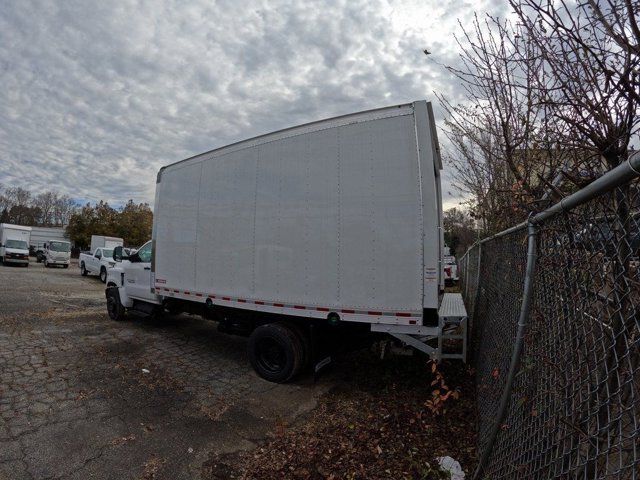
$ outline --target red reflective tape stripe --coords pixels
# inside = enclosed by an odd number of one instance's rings
[[[190,295],[190,292],[189,291],[185,291],[183,292],[187,295]]]
[[[227,301],[231,301],[231,298],[229,297],[222,297],[222,300]]]
[[[355,312],[355,310],[349,309],[342,309],[341,312],[343,313],[347,313],[354,314]]]
[[[200,297],[204,296],[200,293],[195,293],[196,296]]]
[[[237,299],[237,302],[242,303],[246,303],[246,300],[244,299]]]
[[[409,317],[413,315],[411,313],[403,312],[397,312],[395,315],[399,317]]]
[[[376,311],[368,311],[367,313],[368,315],[381,316],[382,314],[382,312]]]
[[[179,293],[179,290],[173,290],[175,293]]]
[[[209,298],[215,299],[216,297],[216,295],[209,295]]]
[[[266,303],[262,301],[254,301],[255,304],[259,305],[263,305]]]
[[[331,310],[330,309],[325,307],[316,307],[316,310],[319,311],[327,312]]]
[[[284,304],[278,303],[274,303],[273,306],[278,307],[284,307]]]
[[[298,305],[294,305],[294,309],[306,309],[306,306]]]
[[[409,323],[412,324],[416,324],[416,320],[409,320]]]

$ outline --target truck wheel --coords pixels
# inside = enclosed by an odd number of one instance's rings
[[[88,272],[86,269],[84,262],[81,262],[80,269],[82,277],[83,276],[87,276]]]
[[[99,277],[102,282],[102,283],[106,283],[107,279],[107,272],[105,268],[103,266],[100,271],[100,273]]]
[[[119,293],[117,287],[112,287],[107,289],[107,309],[109,317],[113,320],[120,321],[124,320],[126,311],[120,300]]]
[[[254,330],[249,339],[248,352],[251,364],[254,369],[262,378],[275,383],[284,383],[290,380],[300,371],[303,361],[303,347],[299,337],[292,329],[281,323],[273,323],[260,326]]]
[[[301,343],[302,351],[301,362],[300,369],[303,370],[310,364],[312,351],[311,346],[311,339],[307,329],[297,324],[287,322],[286,324],[298,337]]]

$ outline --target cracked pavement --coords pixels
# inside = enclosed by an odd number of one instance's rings
[[[0,480],[41,479],[188,479],[200,477],[201,467],[211,453],[222,454],[255,448],[280,423],[291,423],[315,406],[317,399],[333,385],[329,375],[314,384],[311,378],[304,378],[291,385],[275,385],[260,379],[250,368],[246,354],[246,339],[218,333],[215,323],[186,315],[156,320],[130,315],[126,322],[112,322],[106,314],[103,284],[95,277],[81,277],[75,264],[68,269],[48,269],[32,261],[29,268],[0,266]]]

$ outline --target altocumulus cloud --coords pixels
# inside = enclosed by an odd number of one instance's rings
[[[158,167],[228,143],[300,123],[361,110],[426,98],[433,100],[433,90],[456,98],[460,89],[455,80],[421,53],[428,46],[437,62],[456,63],[454,36],[457,19],[468,23],[475,10],[504,14],[503,2],[414,1],[396,2],[380,0],[291,1],[183,0],[135,1],[22,1],[0,0],[0,184],[25,187],[37,192],[54,188],[80,201],[104,199],[117,205],[129,199],[152,202]]]

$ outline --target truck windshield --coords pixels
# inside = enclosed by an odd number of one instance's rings
[[[68,242],[64,242],[52,241],[49,243],[49,247],[51,251],[60,252],[70,252],[70,245]]]
[[[102,252],[102,257],[105,258],[112,258],[113,256],[113,249],[103,249]]]
[[[5,244],[6,248],[10,248],[28,250],[28,246],[26,242],[21,240],[7,240]]]

